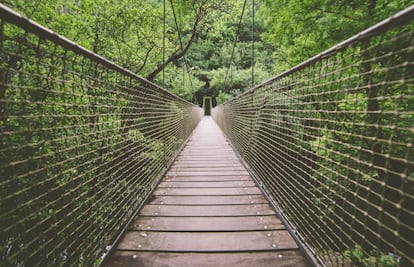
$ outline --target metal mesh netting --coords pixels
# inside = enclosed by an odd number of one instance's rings
[[[21,17],[4,6],[0,6],[1,23],[0,30],[0,246],[1,266],[52,266],[65,265],[90,266],[99,263],[106,247],[112,244],[156,184],[157,180],[202,116],[202,110],[156,86],[36,24]]]
[[[332,266],[348,265],[387,266],[414,264],[413,206],[414,202],[414,84],[413,59],[414,8],[412,7],[280,75],[215,108],[212,114],[234,146],[245,160],[258,181],[287,221],[293,231],[317,259],[321,263]]]

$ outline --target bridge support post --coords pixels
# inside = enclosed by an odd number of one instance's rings
[[[212,103],[212,97],[210,96],[204,96],[203,99],[203,104],[204,114],[205,116],[209,116],[211,115]]]

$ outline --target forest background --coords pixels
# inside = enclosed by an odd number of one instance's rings
[[[170,90],[188,101],[197,102],[196,93],[215,96],[219,104],[246,90],[255,84],[292,67],[412,4],[413,0],[249,0],[75,0],[1,0],[7,5],[33,20],[74,41],[88,49]]]

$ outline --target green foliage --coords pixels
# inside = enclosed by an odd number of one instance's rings
[[[222,104],[226,102],[236,95],[240,93],[240,92],[235,91],[228,93],[222,92],[224,91],[219,91],[219,93],[216,98],[218,104]]]
[[[325,50],[339,42],[348,38],[366,28],[390,16],[414,3],[414,0],[390,1],[386,0],[370,1],[360,0],[350,1],[318,0],[303,1],[299,0],[287,1],[282,0],[278,1],[269,0],[265,0],[259,11],[259,16],[264,18],[266,28],[266,32],[261,36],[266,40],[274,45],[275,49],[273,56],[275,59],[274,71],[279,72],[283,71]]]
[[[346,250],[344,253],[345,257],[351,260],[352,264],[357,266],[372,267],[392,267],[399,266],[399,257],[391,253],[385,255],[378,252],[374,251],[368,254],[359,246],[355,246],[354,248]]]
[[[9,0],[5,3],[16,9],[32,19],[66,37],[130,70],[144,77],[156,69],[163,59],[163,31],[162,27],[163,5],[162,1],[148,0],[87,0],[83,1],[65,0],[31,1],[33,2]],[[238,22],[243,4],[243,0],[233,1],[187,1],[173,1],[173,6],[167,0],[166,19],[165,50],[166,58],[181,50],[181,45],[185,46],[190,39],[197,21],[196,36],[187,53],[186,59],[182,58],[169,64],[162,75],[158,75],[155,81],[188,100],[192,99],[194,94],[203,84],[207,76],[214,76],[209,72],[230,67],[242,70],[250,69],[252,59],[251,6],[247,6],[241,26],[238,33]],[[255,65],[258,71],[270,68],[273,64],[273,59],[268,56],[274,50],[271,46],[260,39],[260,33],[265,31],[262,17],[256,17],[255,48]],[[225,86],[227,90],[244,91],[239,88],[231,88],[242,84],[232,82]],[[235,37],[237,41],[233,59],[231,57]],[[256,82],[260,82],[263,76],[267,77],[270,75],[257,75]],[[242,75],[246,75],[246,81],[251,76],[245,71]],[[179,78],[182,73],[186,73],[184,80]],[[176,15],[175,20],[173,14],[173,7]]]
[[[239,93],[243,92],[252,86],[252,82],[251,78],[252,72],[251,68],[243,69],[238,69],[231,67],[230,69],[226,68],[222,68],[210,71],[207,76],[211,79],[211,86],[212,90],[218,94],[221,93],[230,94],[235,97]],[[269,78],[269,74],[265,71],[260,68],[254,68],[254,77],[255,81],[262,81]]]
[[[191,80],[204,80],[206,76],[217,76],[213,72],[220,69],[231,68],[246,70],[251,67],[252,40],[255,40],[255,69],[276,73],[285,70],[345,39],[365,28],[414,3],[412,0],[396,1],[333,1],[329,0],[319,1],[270,1],[256,2],[255,32],[253,37],[251,31],[252,16],[251,4],[247,5],[240,29],[238,27],[243,1],[210,1],[206,4],[202,1],[186,1],[182,0],[173,2],[176,20],[174,18],[171,5],[167,0],[166,21],[166,57],[173,54],[189,41],[196,19],[201,18],[197,30],[197,37],[187,53],[188,68],[182,59],[169,65],[173,70],[166,70],[164,79],[158,75],[157,83],[162,84],[162,80],[176,80],[177,73],[190,72]],[[55,0],[41,1],[5,0],[5,3],[44,25],[78,43],[145,77],[155,69],[162,60],[163,35],[162,22],[163,6],[162,1],[148,0],[93,0],[77,1]],[[192,94],[200,88],[202,83],[194,82],[192,89],[177,82],[168,82],[165,86],[188,100],[192,99]],[[230,83],[221,87],[231,88],[222,92],[228,94],[230,90],[243,91],[232,87],[241,85]],[[237,41],[233,59],[231,58],[235,37]],[[259,75],[254,83],[259,83],[263,77]],[[178,30],[182,35],[180,44]],[[246,73],[246,79],[251,76]]]
[[[194,93],[205,83],[200,81],[196,75],[194,74],[195,70],[191,70],[188,72],[186,66],[178,67],[174,65],[170,65],[165,70],[165,88],[172,88],[173,92],[180,97],[186,100],[191,102],[193,98]],[[162,83],[162,77],[159,77],[155,82]]]
[[[8,5],[18,10],[30,18],[62,35],[134,72],[144,76],[151,72],[162,59],[162,25],[160,21],[162,17],[162,3],[158,1],[134,0],[87,0],[83,1],[49,0],[47,1],[35,1],[28,3],[24,1],[5,1]],[[167,24],[166,49],[168,53],[175,49],[176,39],[175,30],[173,32],[172,17]]]

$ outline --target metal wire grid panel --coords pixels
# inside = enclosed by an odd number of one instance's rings
[[[213,116],[241,155],[298,237],[323,265],[334,266],[346,265],[389,266],[414,264],[414,215],[413,207],[414,201],[414,84],[413,59],[414,7],[402,12],[321,54],[217,107],[213,111]]]
[[[202,110],[158,87],[87,51],[1,6],[0,53],[0,243],[1,266],[57,266],[61,265],[90,266],[98,264],[107,246],[111,245],[157,183],[157,178],[164,170],[202,116]]]

